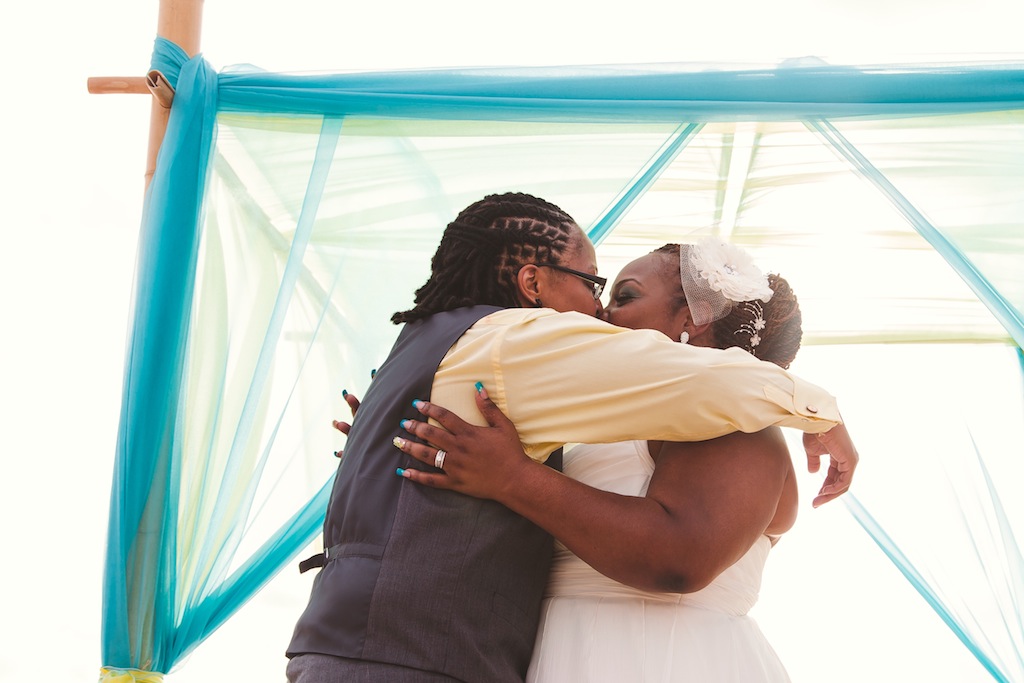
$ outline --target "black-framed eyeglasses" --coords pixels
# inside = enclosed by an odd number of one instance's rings
[[[547,267],[573,275],[586,281],[592,285],[594,299],[599,300],[607,283],[607,279],[596,275],[579,271],[555,264],[533,264],[539,267]]]

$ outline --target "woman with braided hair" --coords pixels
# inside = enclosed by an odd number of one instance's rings
[[[406,471],[405,477],[421,483],[492,498],[534,521],[558,539],[528,679],[533,682],[693,681],[721,683],[788,682],[784,666],[747,613],[756,601],[768,550],[796,520],[797,491],[791,459],[778,427],[695,442],[635,441],[573,447],[564,456],[564,475],[548,471],[537,477],[534,464],[519,450],[514,427],[480,391],[479,404],[491,428],[472,428],[429,403],[423,410],[452,432],[451,436],[422,423],[409,425],[413,434],[447,451],[445,473]],[[801,313],[789,282],[777,275],[763,276],[742,250],[712,239],[698,245],[667,245],[627,265],[617,277],[604,316],[614,324],[637,329],[652,329],[690,346],[735,348],[788,369],[801,343]],[[427,449],[408,441],[402,449],[415,456]]]
[[[592,245],[570,216],[555,205],[524,193],[509,193],[502,195],[491,195],[467,207],[447,227],[431,263],[431,277],[415,294],[415,308],[392,315],[392,322],[399,324],[423,319],[435,313],[457,309],[461,307],[487,304],[507,308],[523,305],[517,296],[516,278],[526,266],[547,266],[550,270],[538,272],[563,282],[574,273],[557,265],[567,258],[581,257],[579,265],[591,269],[576,278],[583,280],[584,287],[577,286],[567,291],[577,296],[566,305],[566,310],[576,310],[593,315],[599,307],[600,290],[593,296],[587,296],[599,282],[603,288],[604,279],[596,277],[596,264]],[[553,301],[543,302],[537,295],[528,305],[558,307]]]
[[[431,276],[415,295],[414,307],[393,316],[404,328],[376,375],[352,423],[326,511],[322,553],[303,561],[299,569],[319,568],[307,607],[299,619],[288,650],[288,679],[294,682],[523,681],[530,661],[553,547],[550,534],[498,502],[415,485],[397,474],[416,461],[392,445],[426,398],[467,414],[476,402],[465,388],[480,380],[518,428],[521,445],[531,459],[554,473],[560,465],[562,444],[648,438],[684,441],[783,424],[813,434],[809,458],[830,452],[835,464],[820,493],[826,501],[846,491],[858,458],[830,394],[750,355],[673,344],[660,335],[617,327],[601,320],[600,296],[606,281],[598,275],[594,248],[576,222],[558,207],[528,194],[490,195],[464,209],[446,229],[431,263]],[[440,473],[445,466],[445,452],[431,449],[430,464]],[[622,405],[650,403],[640,416],[622,411]]]

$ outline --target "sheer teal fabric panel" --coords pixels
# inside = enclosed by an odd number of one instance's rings
[[[181,422],[185,446],[181,452],[182,484],[195,486],[190,497],[194,513],[178,523],[181,542],[193,550],[181,556],[176,642],[178,659],[188,653],[253,594],[299,548],[288,540],[300,529],[308,533],[311,525],[301,523],[309,514],[300,512],[291,520],[242,567],[227,575],[251,518],[254,501],[285,411],[295,394],[294,385],[284,395],[282,411],[267,411],[267,386],[274,380],[273,365],[303,268],[303,261],[333,161],[341,126],[339,119],[325,119],[319,135],[299,216],[254,361],[246,374],[249,380],[242,396],[238,396],[238,412],[204,409],[207,389],[217,391],[221,399],[233,399],[223,391],[224,383],[210,383],[210,377],[222,377],[227,368],[222,365],[217,373],[195,353],[189,355],[203,367],[188,371],[188,383],[199,382],[202,386],[189,392],[188,413]],[[208,279],[199,279],[206,287],[197,295],[199,312],[195,326],[206,329],[219,325],[213,317],[225,315],[230,302],[224,302]],[[223,246],[204,239],[204,258],[222,257]],[[219,430],[202,415],[230,418],[230,430]],[[230,445],[225,449],[218,448],[217,435],[230,432]],[[208,318],[202,310],[212,299],[214,310]],[[210,486],[213,479],[220,482],[219,490]],[[220,471],[209,466],[222,463]],[[202,272],[211,271],[204,262]],[[267,443],[259,444],[262,433]]]
[[[722,235],[752,251],[759,264],[787,275],[801,297],[805,344],[992,342],[1004,343],[1014,338],[991,311],[996,302],[983,301],[909,221],[903,211],[819,136],[799,122],[708,123],[604,239],[598,250],[602,266],[612,273],[633,258],[668,241],[685,241],[711,234]],[[902,118],[889,121],[843,121],[842,132],[928,221],[940,235],[958,235],[960,252],[1018,316],[1023,307],[1016,294],[1024,285],[1020,225],[1024,224],[1024,207],[1013,189],[1024,183],[1020,138],[1024,125],[1021,112],[950,117]],[[997,144],[1011,153],[992,153]],[[979,215],[991,224],[978,225]]]
[[[868,534],[875,540],[879,547],[949,627],[982,664],[989,673],[998,681],[1010,681],[983,649],[976,644],[969,632],[932,586],[920,573],[914,565],[853,494],[849,494],[844,500],[851,513]]]
[[[410,304],[445,224],[464,206],[490,192],[516,189],[554,200],[594,235],[603,274],[612,275],[626,262],[662,244],[718,233],[751,249],[759,263],[788,277],[801,297],[807,344],[986,342],[994,349],[1014,338],[1005,323],[1024,308],[1021,256],[1024,65],[860,69],[796,65],[758,71],[693,71],[684,66],[433,71],[371,74],[285,75],[238,69],[217,74],[159,38],[153,61],[179,88],[144,218],[114,485],[104,605],[104,664],[168,671],[318,536],[340,442],[329,421],[348,414],[340,390],[362,392],[399,331],[387,319]],[[947,597],[962,587],[944,576],[930,581],[977,656],[1009,671],[1003,644],[985,645],[994,622],[968,590],[960,603]],[[857,493],[904,554],[891,556],[926,573],[935,560],[905,545],[914,534],[867,477]],[[926,223],[986,284],[966,284],[915,229]],[[859,170],[802,122],[823,117],[869,164]],[[976,545],[991,521],[978,516],[959,540]],[[997,421],[984,429],[1017,438],[1017,424]],[[858,425],[889,420],[870,405]],[[991,468],[989,447],[965,451]],[[884,176],[896,194],[863,179]],[[999,477],[978,495],[995,498]],[[1007,505],[1006,525],[1022,518]]]
[[[326,75],[289,75],[239,71],[221,74],[220,96],[222,111],[274,111],[303,114],[316,113],[369,117],[466,120],[522,120],[583,122],[659,122],[761,120],[925,115],[1017,109],[1024,107],[1024,74],[1019,65],[952,66],[909,68],[860,68],[820,65],[791,65],[775,69],[691,71],[681,64],[662,67],[594,67],[442,70]]]
[[[1010,301],[1002,294],[1001,290],[1020,294],[1024,290],[1021,286],[1022,268],[1016,257],[1020,252],[1016,249],[1008,250],[1013,256],[1006,264],[1010,268],[997,270],[997,274],[1006,276],[1000,278],[1002,287],[996,287],[952,240],[934,225],[853,145],[834,127],[826,121],[815,121],[808,124],[821,135],[890,200],[907,220],[966,282],[982,302],[986,304],[1006,330],[1012,335],[1018,346],[1024,346],[1024,297],[1018,297],[1015,303]],[[1022,238],[1015,235],[1011,225],[1011,230],[1004,233],[1008,241],[1019,243]],[[1020,163],[1015,170],[1020,176]]]
[[[1012,680],[1005,672],[1006,668],[992,659],[983,643],[974,638],[982,636],[981,641],[985,640],[983,633],[972,634],[971,630],[962,623],[954,610],[951,610],[929,581],[924,578],[914,565],[858,500],[854,494],[850,494],[845,503],[857,521],[876,542],[880,548],[948,626],[980,662],[995,680],[1008,683]]]
[[[892,437],[889,452],[878,451],[884,473],[870,473],[847,503],[853,515],[904,576],[996,680],[1015,681],[1024,679],[1024,564],[1017,539],[1024,508],[1013,490],[1024,474],[1019,448],[1024,407],[1019,373],[1008,372],[1019,352],[1011,347],[960,345],[953,347],[938,346],[902,353],[908,367],[895,371],[901,380],[914,379],[922,391],[906,416],[927,427],[907,439]],[[932,371],[936,363],[943,365],[942,372]]]
[[[198,243],[202,193],[211,146],[216,98],[216,76],[201,58],[179,63],[176,102],[168,124],[167,139],[172,141],[158,159],[156,173],[146,199],[139,250],[133,321],[128,346],[110,514],[110,526],[104,584],[102,657],[105,666],[165,671],[173,661],[173,598],[179,581],[174,569],[179,547],[172,523],[178,508],[177,461],[180,451],[181,379],[186,360],[185,346],[189,333]],[[179,49],[168,60],[186,58]]]
[[[628,210],[644,195],[701,128],[702,124],[689,124],[684,127],[667,143],[666,147],[642,174],[633,182],[588,231],[588,236],[595,245],[600,244],[603,240],[619,223]]]

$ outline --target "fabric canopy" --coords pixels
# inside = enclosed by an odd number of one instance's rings
[[[166,673],[317,537],[334,469],[329,419],[345,414],[340,388],[363,386],[398,332],[387,319],[408,304],[429,271],[429,258],[446,223],[464,206],[492,191],[523,190],[556,202],[590,232],[605,274],[659,245],[717,233],[749,249],[764,268],[785,274],[801,297],[806,345],[921,344],[1024,346],[1024,194],[1024,64],[854,68],[802,61],[762,70],[715,70],[678,66],[434,71],[311,75],[270,74],[246,67],[214,73],[207,63],[158,38],[153,63],[177,87],[171,121],[146,203],[115,467],[104,597],[103,665]],[[996,589],[952,605],[961,579],[921,569],[935,559],[891,534],[890,516],[853,497],[849,508],[882,548],[997,680],[1024,680],[1018,584],[1022,566],[1012,532],[1019,518],[1004,508],[992,480],[961,478],[992,513],[965,527],[969,540],[998,527],[1001,543],[972,551],[978,567],[1007,562],[1013,590]],[[955,457],[984,473],[987,454],[971,447]]]

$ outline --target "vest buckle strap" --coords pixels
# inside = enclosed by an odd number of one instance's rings
[[[298,566],[300,575],[301,574],[314,568],[322,568],[326,563],[326,553],[319,553],[308,558],[300,562]]]
[[[299,563],[299,570],[300,574],[314,568],[322,568],[329,562],[337,557],[341,549],[341,543],[324,550],[324,552],[314,555]]]

